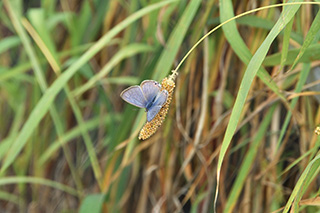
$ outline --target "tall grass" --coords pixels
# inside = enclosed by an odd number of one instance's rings
[[[293,212],[314,212],[319,210],[320,137],[313,133],[320,120],[319,95],[320,23],[319,2],[305,2],[289,1],[287,5],[274,1],[258,1],[202,0],[179,1],[175,0],[157,1],[106,1],[102,0],[82,1],[73,0],[63,1],[43,0],[39,1],[4,0],[0,5],[1,9],[0,74],[0,161],[0,206],[3,211],[12,212],[197,212],[270,212],[274,211]],[[126,87],[137,84],[146,79],[163,80],[174,68],[178,73],[173,100],[165,121],[152,137],[144,141],[138,141],[139,131],[146,121],[145,112],[130,106],[121,100],[119,94]]]

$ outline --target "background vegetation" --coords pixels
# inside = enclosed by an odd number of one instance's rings
[[[0,96],[0,186],[0,212],[7,212],[182,212],[213,212],[216,188],[218,183],[217,212],[269,212],[277,210],[287,212],[319,212],[320,200],[319,193],[320,137],[313,133],[320,120],[319,99],[320,67],[320,20],[319,5],[275,5],[283,2],[248,0],[241,1],[221,0],[162,1],[158,0],[81,0],[56,1],[52,0],[2,0],[0,4]],[[147,79],[160,81],[170,73],[198,40],[206,33],[235,15],[244,15],[218,28],[195,48],[179,69],[174,96],[167,118],[154,136],[144,141],[138,141],[137,136],[146,119],[144,112],[124,102],[118,95],[123,89]],[[265,6],[273,6],[246,14],[245,12]]]

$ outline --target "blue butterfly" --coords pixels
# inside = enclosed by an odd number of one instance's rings
[[[153,80],[145,80],[138,86],[139,85],[132,86],[122,91],[120,95],[123,100],[131,104],[140,108],[145,108],[147,113],[147,121],[150,122],[158,113],[162,107],[166,102],[168,97],[168,91],[166,90],[162,90],[161,92],[161,85],[157,82]]]

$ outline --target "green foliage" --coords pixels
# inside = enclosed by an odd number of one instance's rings
[[[84,199],[82,205],[81,203],[81,207],[79,211],[81,213],[89,213],[87,212],[94,213],[99,213],[102,211],[102,207],[104,200],[105,195],[101,194],[91,194]]]
[[[280,209],[284,212],[314,212],[319,205],[319,193],[320,137],[313,133],[320,120],[319,93],[313,86],[319,84],[320,34],[320,21],[319,2],[300,2],[293,0],[285,4],[279,4],[275,1],[253,1],[209,0],[205,1],[197,0],[183,1],[175,0],[107,1],[103,0],[81,1],[59,1],[47,0],[37,1],[5,0],[0,2],[0,55],[0,162],[0,191],[1,209],[16,212],[23,211],[38,212],[54,211],[61,212],[246,212],[272,212]],[[161,80],[169,75],[172,69],[178,72],[173,99],[166,120],[153,136],[145,141],[138,141],[137,136],[145,121],[145,111],[126,104],[119,95],[123,89],[147,79]]]

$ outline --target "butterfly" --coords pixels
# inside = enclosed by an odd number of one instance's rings
[[[120,95],[123,100],[131,104],[140,108],[145,108],[145,109],[147,113],[147,121],[149,122],[153,120],[153,119],[158,113],[162,107],[166,102],[168,97],[168,91],[166,90],[161,90],[161,86],[157,81],[151,80],[145,80],[138,86],[139,85],[132,86],[122,91]]]

